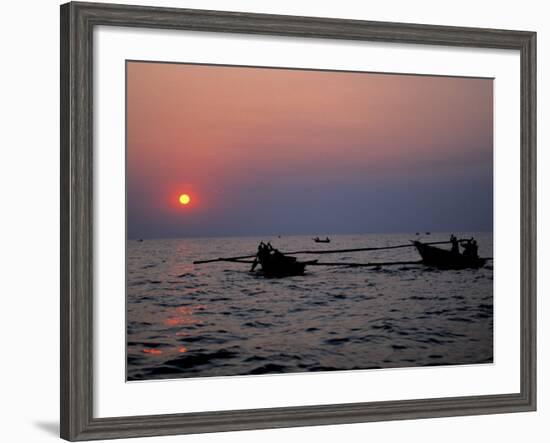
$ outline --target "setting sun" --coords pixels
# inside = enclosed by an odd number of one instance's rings
[[[179,201],[182,205],[186,205],[190,203],[191,199],[189,195],[187,194],[181,194],[179,197]]]

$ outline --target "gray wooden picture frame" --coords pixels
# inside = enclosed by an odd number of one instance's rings
[[[318,18],[88,3],[69,3],[61,6],[61,271],[61,437],[70,441],[303,426],[466,415],[532,411],[536,409],[536,33],[531,32]],[[93,416],[93,205],[92,80],[93,28],[99,25],[290,36],[486,48],[512,49],[519,51],[521,60],[521,311],[520,392],[491,395],[261,409],[140,416],[97,418]]]

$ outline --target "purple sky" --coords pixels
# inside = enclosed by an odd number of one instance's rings
[[[493,80],[484,79],[213,66],[128,62],[127,182],[128,236],[153,238],[200,236],[440,231],[492,231],[493,218]],[[183,192],[192,198],[189,205],[181,205],[177,199]]]

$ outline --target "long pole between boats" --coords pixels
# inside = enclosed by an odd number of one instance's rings
[[[406,244],[382,247],[376,247],[356,248],[348,249],[326,250],[306,250],[286,252],[282,252],[282,254],[287,255],[310,254],[323,254],[342,253],[357,252],[370,251],[394,249],[410,247],[414,247],[414,244]],[[211,259],[194,261],[193,264],[203,264],[224,261],[235,261],[256,257],[256,253],[251,255],[246,255],[231,257],[223,257]],[[448,241],[437,241],[439,242],[422,243],[425,245],[429,245],[448,244],[452,242]]]
[[[352,248],[353,249],[324,250],[304,250],[300,251],[284,252],[283,254],[287,255],[308,254],[320,254],[343,253],[353,252],[370,251],[383,250],[403,248],[414,247],[414,244],[405,244],[401,245],[398,245],[382,247]],[[425,245],[430,245],[447,244],[452,243],[449,241],[438,241],[440,242],[421,243]]]

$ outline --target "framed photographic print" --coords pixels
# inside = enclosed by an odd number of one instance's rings
[[[526,411],[536,408],[535,319],[535,104],[536,34],[531,32],[70,2],[61,7],[61,436],[69,441]]]

